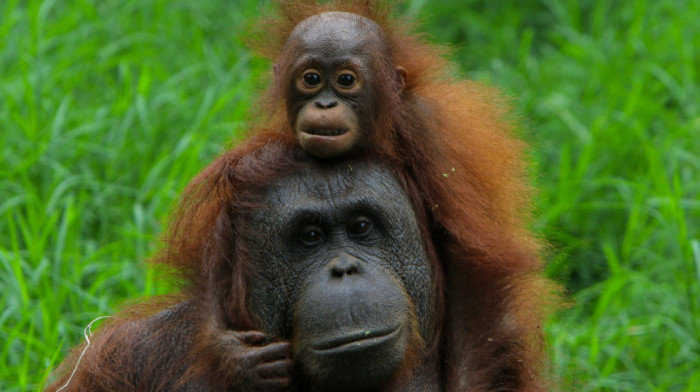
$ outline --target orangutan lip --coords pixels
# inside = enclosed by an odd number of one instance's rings
[[[353,346],[357,346],[358,348],[371,346],[383,343],[394,338],[399,334],[401,325],[373,330],[362,330],[346,335],[327,339],[311,348],[315,351],[327,352],[332,351],[341,351],[354,348]]]
[[[348,130],[346,129],[309,129],[302,132],[312,135],[327,136],[337,136],[342,135],[348,132]]]

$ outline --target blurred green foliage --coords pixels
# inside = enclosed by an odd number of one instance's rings
[[[700,3],[690,0],[609,2],[604,0],[482,1],[438,1],[412,0],[403,5],[400,11],[418,19],[431,42],[453,45],[456,72],[497,86],[510,96],[523,125],[520,133],[530,142],[534,181],[539,185],[537,229],[553,244],[548,273],[567,287],[573,304],[548,324],[555,376],[565,390],[700,391],[700,22]],[[247,114],[264,81],[269,64],[252,56],[239,40],[246,25],[263,10],[257,1],[114,0],[38,1],[6,0],[0,4],[0,307],[0,391],[36,390],[69,348],[82,338],[82,328],[95,317],[113,312],[116,305],[127,299],[169,292],[173,285],[141,262],[153,253],[164,218],[186,183],[245,129]]]

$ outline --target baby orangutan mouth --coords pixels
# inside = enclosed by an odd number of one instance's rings
[[[323,158],[331,158],[341,156],[347,153],[356,146],[359,132],[355,123],[351,121],[345,121],[348,123],[336,124],[329,124],[322,121],[303,121],[298,125],[296,137],[303,149],[315,156]]]

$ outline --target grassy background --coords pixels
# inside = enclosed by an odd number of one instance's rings
[[[420,18],[432,41],[455,44],[455,64],[466,76],[494,84],[516,99],[516,109],[524,117],[523,135],[531,142],[539,188],[537,228],[555,247],[547,272],[567,287],[574,304],[547,325],[558,377],[566,390],[665,391],[700,391],[700,18],[699,2],[676,0],[612,2],[604,0],[482,1],[411,1],[407,2],[402,11]],[[166,292],[169,285],[141,262],[154,251],[163,220],[185,184],[245,128],[245,116],[268,65],[250,55],[238,40],[243,26],[260,11],[258,1],[114,0],[35,1],[5,0],[0,3],[0,343],[0,391],[36,390],[69,348],[81,340],[83,327],[97,316],[108,314],[123,300]]]

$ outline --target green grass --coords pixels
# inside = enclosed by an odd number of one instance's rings
[[[539,187],[537,228],[554,246],[547,273],[567,287],[573,306],[557,315],[548,325],[556,376],[565,390],[656,391],[699,391],[700,387],[700,27],[700,4],[692,0],[610,2],[605,0],[485,1],[446,2],[413,0],[404,9],[420,18],[433,41],[455,44],[455,61],[464,75],[494,84],[514,98],[536,166],[534,177]],[[82,328],[92,319],[110,313],[124,300],[167,292],[172,285],[142,263],[154,251],[163,222],[185,184],[245,129],[246,115],[268,66],[241,46],[239,37],[244,25],[260,11],[257,1],[78,0],[73,2],[7,0],[0,3],[0,308],[0,391],[37,390],[68,349],[82,339]]]

